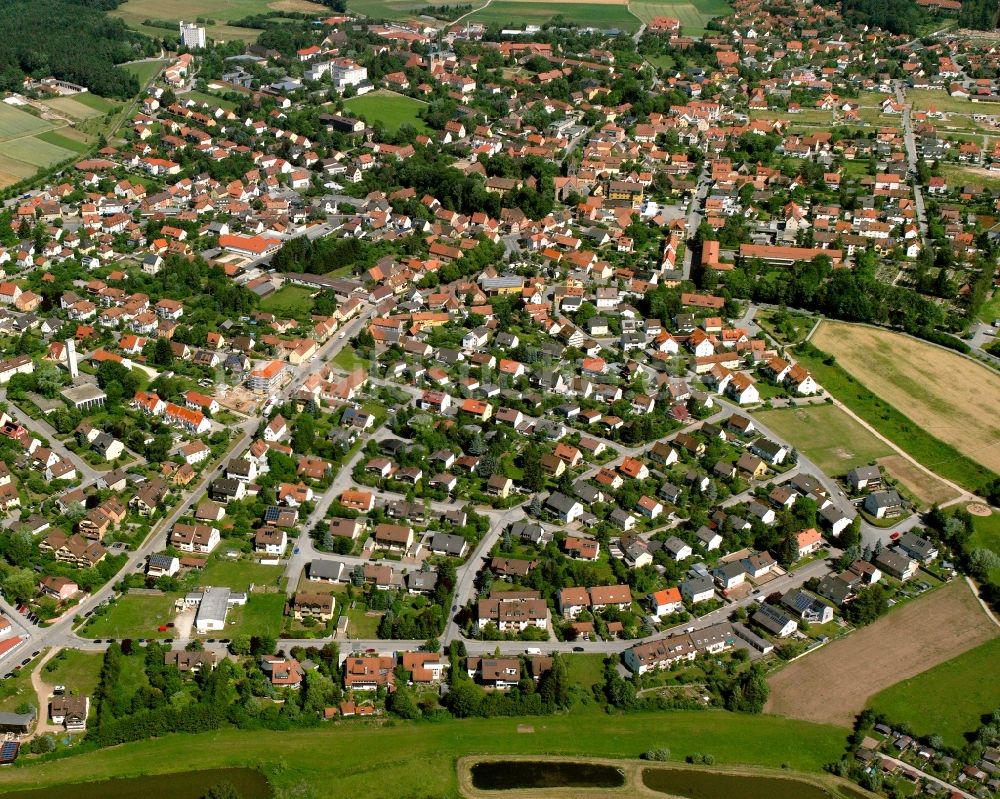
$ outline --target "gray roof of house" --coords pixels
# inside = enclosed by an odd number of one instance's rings
[[[794,618],[784,611],[772,605],[764,604],[753,614],[752,620],[770,632],[777,634],[791,622],[795,622]]]
[[[430,544],[430,549],[435,552],[442,551],[449,555],[460,556],[464,551],[466,547],[466,540],[460,536],[443,533],[437,533],[433,535]]]

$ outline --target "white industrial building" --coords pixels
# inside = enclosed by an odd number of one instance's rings
[[[230,608],[239,605],[245,605],[247,601],[247,592],[234,592],[227,587],[206,587],[201,591],[188,593],[183,600],[183,605],[189,607],[197,607],[195,622],[195,628],[198,633],[224,630],[227,613]]]

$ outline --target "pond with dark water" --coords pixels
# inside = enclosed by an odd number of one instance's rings
[[[556,788],[616,788],[625,785],[625,778],[621,771],[613,766],[593,763],[552,761],[515,761],[482,762],[472,765],[471,772],[473,787],[482,790],[514,790]]]
[[[655,791],[688,799],[837,799],[838,794],[808,782],[794,779],[748,775],[735,775],[696,770],[660,768],[648,768],[643,771],[642,780],[645,786]]]
[[[200,799],[212,788],[223,783],[230,783],[243,799],[272,799],[273,792],[266,778],[257,770],[246,768],[204,770],[131,778],[127,778],[72,784],[64,784],[48,787],[7,793],[0,791],[6,799],[112,799],[135,799],[139,797],[154,797],[158,799]]]

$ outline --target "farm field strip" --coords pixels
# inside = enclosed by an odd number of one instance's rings
[[[830,644],[772,674],[769,681],[772,690],[764,712],[814,722],[849,726],[871,697],[903,679],[911,677],[996,637],[999,630],[986,615],[964,580],[957,580],[891,612],[874,623]]]
[[[860,383],[886,402],[898,409],[929,434],[954,447],[961,453],[995,472],[1000,470],[1000,423],[996,411],[996,399],[1000,394],[1000,375],[958,354],[890,331],[847,324],[823,321],[812,338],[812,343],[820,349],[836,357],[838,364]],[[933,471],[935,463],[922,463]]]
[[[0,140],[15,138],[38,133],[52,128],[53,124],[28,112],[0,102]]]
[[[45,167],[73,157],[77,154],[77,150],[71,150],[42,140],[35,136],[31,136],[3,143],[4,154],[10,158],[35,167]]]
[[[891,455],[878,458],[879,463],[889,475],[900,483],[904,489],[923,503],[922,507],[929,508],[936,504],[941,505],[956,499],[960,496],[953,488],[916,467],[909,460],[899,455]]]

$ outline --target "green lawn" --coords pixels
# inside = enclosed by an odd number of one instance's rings
[[[254,636],[268,636],[276,638],[280,635],[283,621],[283,615],[286,598],[283,592],[265,594],[250,594],[246,606],[233,608],[227,616],[226,637],[231,637],[242,634]],[[219,633],[210,633],[208,637],[216,637]]]
[[[839,759],[844,745],[843,729],[767,716],[735,715],[720,711],[687,711],[609,715],[594,708],[562,716],[468,720],[429,724],[399,722],[387,726],[356,723],[277,732],[227,730],[195,735],[173,735],[0,773],[0,785],[10,789],[42,786],[79,780],[82,772],[89,780],[225,766],[262,766],[280,795],[306,795],[320,797],[363,795],[369,799],[415,797],[459,798],[455,766],[459,756],[483,753],[581,755],[633,758],[653,746],[670,748],[676,760],[696,752],[713,754],[719,764],[755,764],[819,772],[825,763]],[[535,732],[517,733],[517,726],[527,722]]]
[[[121,104],[118,102],[94,94],[90,92],[84,92],[72,96],[72,99],[97,111],[102,114],[117,109]]]
[[[159,632],[158,627],[172,621],[174,617],[174,595],[151,595],[128,594],[111,605],[105,614],[96,617],[80,631],[81,636],[87,638],[160,638],[171,637],[173,631]]]
[[[207,92],[201,92],[194,90],[178,96],[183,100],[190,99],[227,110],[232,110],[236,108],[236,103]]]
[[[979,319],[990,324],[995,320],[1000,319],[1000,290],[994,290],[993,295],[983,306],[979,314]]]
[[[603,681],[604,677],[604,656],[600,654],[573,654],[562,656],[566,663],[569,679],[572,684],[581,686],[589,691],[592,686]]]
[[[970,115],[981,111],[983,107],[972,103],[966,98],[951,97],[945,90],[931,89],[906,89],[905,100],[911,104],[914,110],[926,110],[931,107],[935,107],[938,111],[946,113],[958,113]]]
[[[974,491],[979,491],[990,475],[989,470],[962,454],[954,447],[936,438],[914,423],[897,409],[880,399],[837,364],[826,364],[823,356],[815,357],[796,350],[796,359],[809,370],[817,382],[859,416],[920,463],[932,465],[936,473]]]
[[[333,359],[332,363],[336,366],[345,371],[350,372],[359,367],[366,367],[370,362],[359,357],[355,349],[352,346],[348,345],[342,348]]]
[[[521,28],[527,24],[541,25],[557,17],[582,27],[606,29],[614,28],[631,32],[638,29],[640,22],[628,9],[627,5],[591,4],[583,2],[561,2],[547,3],[542,0],[527,3],[523,0],[494,0],[488,7],[484,7],[470,15],[469,19],[485,24],[495,24],[505,27]]]
[[[313,292],[307,288],[288,284],[260,300],[260,309],[282,317],[307,317],[313,305],[312,296]]]
[[[277,586],[283,572],[282,567],[262,565],[248,558],[233,560],[219,556],[210,559],[199,576],[199,585],[228,587],[235,591],[246,591],[251,584],[259,586]]]
[[[985,517],[973,516],[973,533],[970,539],[970,544],[973,548],[980,547],[990,548],[1000,554],[1000,513],[993,512],[991,516]]]
[[[972,516],[973,524],[973,532],[969,542],[970,548],[989,548],[1000,555],[1000,513],[994,512],[988,517]],[[990,578],[992,582],[1000,584],[1000,569],[991,570]]]
[[[796,408],[786,408],[755,412],[754,417],[789,441],[829,475],[842,475],[855,466],[868,464],[878,458],[893,454],[890,448],[866,430],[836,406],[823,404]]]
[[[45,665],[41,678],[49,685],[64,685],[69,693],[92,696],[98,685],[104,657],[101,653],[67,649],[62,651]]]
[[[907,722],[912,728],[914,733],[919,736],[937,734],[942,736],[948,745],[958,747],[965,745],[965,734],[976,730],[980,725],[982,715],[994,711],[1000,704],[1000,680],[996,680],[996,666],[1000,659],[1000,637],[990,641],[909,679],[900,682],[874,696],[868,705],[895,722]]]
[[[14,712],[18,706],[25,702],[29,702],[37,707],[37,698],[31,684],[30,675],[37,661],[22,667],[12,678],[0,680],[0,711],[7,712]],[[30,655],[30,642],[22,645],[16,654],[21,659],[14,662],[11,666]]]
[[[349,639],[371,640],[377,638],[377,630],[382,616],[368,616],[366,608],[362,602],[356,601],[355,607],[351,608],[346,598],[340,606],[340,615],[347,614],[349,621],[347,634]]]
[[[45,131],[53,127],[51,123],[25,111],[0,102],[0,139]]]
[[[153,77],[163,64],[164,62],[157,60],[153,60],[124,65],[121,67],[137,78],[140,84],[144,86]]]
[[[424,102],[386,90],[377,90],[359,97],[351,98],[345,101],[344,105],[359,117],[363,117],[369,124],[380,122],[390,132],[395,132],[402,124],[409,124],[421,133],[427,133],[431,131],[417,114],[426,106]]]

